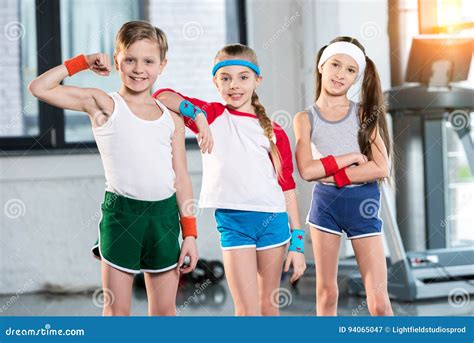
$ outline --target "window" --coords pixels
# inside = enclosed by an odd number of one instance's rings
[[[61,39],[62,61],[82,53],[88,53],[103,52],[108,54],[110,58],[113,58],[115,38],[115,34],[124,22],[141,19],[140,13],[143,2],[132,0],[103,0],[99,1],[69,0],[61,0],[60,5]],[[65,142],[94,141],[89,118],[86,114],[75,111],[65,110]],[[120,84],[119,75],[114,68],[109,77],[102,77],[90,71],[79,73],[72,78],[66,78],[63,84],[84,87],[95,87],[110,92],[117,90]]]
[[[105,52],[113,56],[115,34],[123,23],[130,20],[147,20],[165,31],[169,41],[168,66],[153,88],[171,87],[191,95],[211,101],[219,100],[210,77],[213,57],[218,49],[229,42],[245,42],[244,0],[210,0],[206,1],[180,0],[100,0],[19,0],[0,3],[2,26],[5,32],[11,32],[13,39],[4,39],[0,44],[8,54],[7,63],[1,66],[0,94],[1,118],[0,147],[1,151],[37,149],[41,150],[95,147],[90,122],[86,114],[77,112],[58,109],[36,100],[27,90],[27,84],[39,74],[80,53]],[[118,75],[113,71],[109,77],[101,77],[91,72],[84,72],[64,80],[64,84],[99,88],[108,92],[117,90],[120,85]]]
[[[1,65],[0,90],[0,128],[0,137],[13,136],[34,136],[39,134],[38,113],[38,102],[27,90],[27,84],[37,76],[37,54],[36,39],[35,0],[26,0],[19,3],[10,1],[0,3],[2,13],[1,20],[4,36],[0,43],[0,49],[7,52]]]
[[[474,6],[472,0],[458,0],[454,1],[450,0],[418,0],[419,16],[419,30],[420,34],[437,34],[444,33],[465,35],[470,37],[472,35],[474,27]]]
[[[206,1],[172,0],[165,1],[161,0],[149,0],[149,21],[165,31],[169,40],[168,63],[163,73],[159,78],[154,88],[171,88],[177,90],[186,95],[209,101],[221,101],[212,81],[211,71],[213,66],[213,60],[217,51],[226,44],[239,42],[235,34],[235,28],[226,26],[226,7],[230,4],[225,1],[210,0]],[[191,132],[187,130],[187,137],[194,137]]]

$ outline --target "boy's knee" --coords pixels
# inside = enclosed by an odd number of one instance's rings
[[[126,307],[112,306],[105,306],[103,310],[103,316],[130,316],[130,308]]]
[[[260,316],[261,314],[260,305],[258,304],[236,304],[235,307],[235,315],[238,316]]]

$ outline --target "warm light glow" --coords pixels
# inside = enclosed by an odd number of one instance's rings
[[[437,22],[438,26],[443,27],[448,27],[453,25],[458,24],[462,21],[462,0],[438,0],[437,9]]]

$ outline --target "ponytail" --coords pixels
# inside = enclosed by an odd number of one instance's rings
[[[282,178],[281,167],[281,157],[275,143],[273,141],[273,137],[275,136],[272,123],[270,119],[266,114],[265,108],[260,102],[257,93],[254,91],[251,98],[251,104],[253,107],[260,125],[263,128],[265,136],[269,139],[270,145],[270,154],[274,167],[274,168],[279,180]]]
[[[370,161],[373,157],[372,148],[373,141],[372,137],[377,129],[387,149],[388,154],[390,157],[391,145],[386,118],[384,99],[379,76],[375,65],[371,59],[366,56],[366,66],[362,83],[361,96],[361,121],[358,139],[361,153],[366,155]]]

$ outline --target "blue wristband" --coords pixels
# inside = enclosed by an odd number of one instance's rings
[[[294,251],[302,253],[304,253],[304,242],[305,232],[304,230],[296,229],[292,229],[291,232],[291,238],[290,242],[289,251]]]
[[[187,100],[183,100],[180,104],[179,108],[179,112],[185,117],[188,117],[194,120],[199,113],[202,113],[207,117],[206,113],[198,107],[194,105],[190,102]]]

